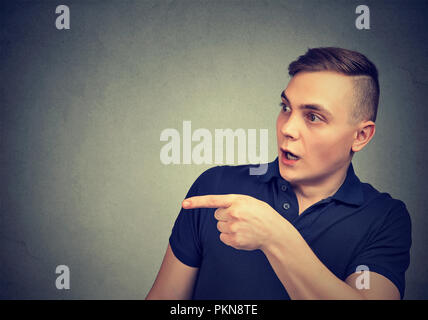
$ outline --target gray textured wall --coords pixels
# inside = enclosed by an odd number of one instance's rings
[[[406,298],[428,298],[427,243],[428,219],[423,201],[428,196],[424,184],[427,179],[426,122],[428,115],[426,104],[428,39],[424,31],[428,26],[426,1],[289,1],[17,1],[1,4],[0,53],[1,163],[0,260],[0,298],[46,298],[57,299],[80,298],[144,298],[152,284],[165,251],[171,228],[180,208],[181,201],[197,176],[212,165],[163,165],[160,161],[160,132],[167,127],[181,130],[183,120],[192,120],[192,128],[269,129],[269,161],[276,157],[275,119],[278,113],[279,94],[287,84],[287,64],[310,47],[338,46],[361,51],[376,63],[380,71],[381,97],[376,136],[364,151],[354,157],[354,165],[359,178],[407,203],[413,222],[413,243],[410,268],[407,274]],[[68,4],[71,12],[71,29],[60,31],[55,28],[55,7],[59,4]],[[71,289],[59,291],[55,287],[55,267],[61,264],[69,265],[71,272]],[[358,4],[367,4],[371,11],[371,30],[357,30],[355,9]]]

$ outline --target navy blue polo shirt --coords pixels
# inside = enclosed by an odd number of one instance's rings
[[[323,264],[334,274],[343,281],[360,266],[367,266],[369,270],[383,275],[395,284],[403,298],[405,286],[405,272],[409,265],[409,252],[411,245],[411,223],[409,214],[405,205],[401,200],[394,199],[387,193],[381,193],[369,184],[360,182],[354,171],[352,163],[348,167],[346,179],[335,194],[312,205],[299,215],[297,198],[289,182],[280,176],[278,158],[269,164],[265,175],[250,175],[249,170],[252,165],[227,166],[217,166],[204,171],[192,185],[185,197],[213,194],[242,194],[251,196],[267,203],[292,224],[299,232]],[[264,253],[260,250],[248,251],[236,249],[226,245],[220,240],[213,208],[181,209],[175,222],[169,241],[174,255],[183,263],[189,266],[199,268],[192,299],[289,299],[289,295],[272,268]]]

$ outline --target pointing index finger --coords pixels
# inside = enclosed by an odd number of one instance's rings
[[[229,194],[227,195],[214,195],[196,196],[188,198],[183,201],[182,205],[184,209],[205,208],[224,208],[229,207],[232,203],[233,197]]]

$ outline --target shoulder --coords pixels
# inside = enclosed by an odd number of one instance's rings
[[[405,203],[401,200],[393,197],[387,192],[381,192],[368,183],[362,183],[362,187],[365,199],[366,199],[366,208],[369,213],[377,223],[378,229],[383,230],[387,228],[398,228],[398,231],[406,232],[411,230],[411,220],[409,212]]]
[[[362,188],[365,200],[366,203],[374,205],[381,206],[388,211],[392,210],[392,209],[400,211],[408,211],[405,204],[402,200],[392,197],[388,192],[382,192],[378,190],[368,183],[361,183]]]

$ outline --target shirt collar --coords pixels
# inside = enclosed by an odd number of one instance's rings
[[[345,179],[343,183],[333,196],[330,198],[346,203],[356,205],[360,205],[363,203],[364,199],[362,187],[362,184],[359,179],[356,175],[353,166],[352,161],[347,170],[347,174]],[[266,183],[275,178],[286,182],[287,187],[291,187],[290,186],[289,182],[281,177],[279,170],[278,157],[276,159],[268,164],[268,168],[267,172],[263,175],[259,175],[258,177],[261,181]]]
[[[276,177],[277,178],[282,178],[280,175],[278,161],[278,157],[276,157],[276,159],[268,164],[268,168],[265,174],[256,176],[263,182],[268,182],[272,179]],[[285,181],[288,183],[288,181],[284,180]]]

